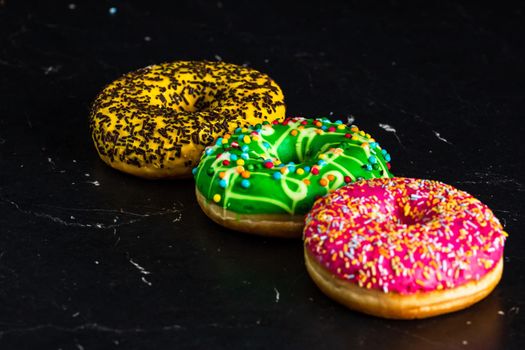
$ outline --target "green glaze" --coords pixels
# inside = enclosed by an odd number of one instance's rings
[[[241,214],[305,214],[310,210],[315,199],[352,181],[382,177],[393,177],[388,169],[390,157],[370,136],[354,126],[347,126],[340,121],[332,122],[326,119],[312,119],[292,118],[275,124],[266,123],[235,130],[234,134],[218,138],[213,146],[207,147],[197,168],[193,170],[197,188],[202,195],[210,201],[231,211]],[[241,165],[236,164],[242,158]]]

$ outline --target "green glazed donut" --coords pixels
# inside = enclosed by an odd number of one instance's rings
[[[228,134],[218,138],[213,145],[206,148],[197,167],[193,169],[196,185],[197,199],[205,213],[221,225],[240,231],[270,236],[300,237],[303,226],[304,216],[311,208],[316,199],[348,183],[358,180],[393,176],[390,172],[390,155],[368,134],[354,126],[347,126],[341,121],[332,122],[327,119],[290,118],[281,122],[265,123],[245,128],[237,128],[232,135]]]

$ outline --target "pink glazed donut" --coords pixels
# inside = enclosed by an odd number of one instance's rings
[[[379,178],[353,183],[317,200],[306,218],[304,237],[306,266],[311,277],[324,293],[350,308],[380,317],[400,319],[424,318],[463,309],[481,300],[493,290],[501,278],[503,267],[503,251],[506,234],[498,220],[489,208],[471,195],[448,185],[436,181],[406,178]]]

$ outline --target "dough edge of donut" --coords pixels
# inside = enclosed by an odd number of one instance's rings
[[[121,161],[111,161],[110,157],[101,154],[97,149],[98,154],[102,161],[114,169],[125,173],[131,175],[146,179],[154,180],[167,179],[187,179],[192,178],[191,168],[186,168],[176,165],[169,167],[160,168],[151,164],[142,164],[139,168],[138,166]],[[188,159],[189,157],[184,158]]]
[[[218,224],[225,227],[233,230],[251,234],[270,237],[291,238],[301,238],[304,225],[304,215],[274,214],[239,214],[225,208],[214,203],[209,200],[195,187],[197,200],[201,208],[208,217]]]
[[[404,295],[396,293],[385,293],[379,290],[362,288],[355,284],[337,278],[315,260],[306,248],[304,251],[306,268],[311,278],[324,294],[351,309],[375,316],[392,319],[421,319],[462,310],[482,300],[492,292],[500,280],[503,272],[503,256],[494,268],[479,280],[470,282],[451,289]]]

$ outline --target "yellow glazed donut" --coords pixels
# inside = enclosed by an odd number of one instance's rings
[[[96,98],[90,114],[90,125],[93,141],[102,160],[112,167],[127,173],[147,178],[179,178],[190,177],[192,168],[198,163],[202,150],[218,136],[249,124],[282,119],[285,114],[284,98],[280,87],[268,76],[253,69],[222,62],[192,61],[179,61],[151,66],[126,74],[106,87]]]

